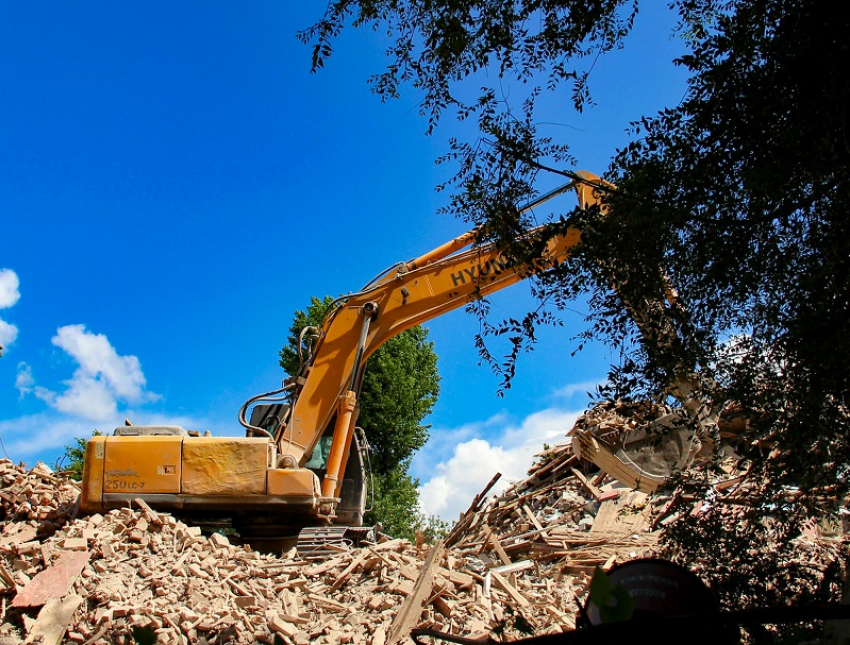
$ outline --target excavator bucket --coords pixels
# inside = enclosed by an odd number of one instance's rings
[[[653,406],[648,410],[636,412],[624,405],[619,408],[609,405],[602,405],[586,414],[584,424],[578,424],[572,432],[572,447],[576,455],[590,461],[625,485],[643,492],[652,493],[671,476],[690,467],[703,447],[703,442],[683,409],[666,411],[664,406]]]

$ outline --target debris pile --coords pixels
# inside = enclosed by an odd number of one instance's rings
[[[520,560],[491,567],[488,554],[471,549],[419,548],[405,540],[391,539],[316,561],[301,559],[294,550],[279,558],[233,544],[220,532],[207,536],[169,514],[155,512],[140,499],[131,507],[85,517],[77,517],[77,484],[56,476],[41,464],[30,472],[5,460],[0,462],[0,476],[3,480],[0,543],[0,595],[4,620],[0,633],[1,643],[17,643],[39,637],[41,643],[120,641],[139,629],[151,630],[159,643],[274,642],[276,635],[291,643],[392,643],[404,638],[415,626],[427,626],[457,634],[483,636],[501,628],[509,633],[518,615],[538,634],[574,628],[575,601],[589,582],[583,574],[551,576],[543,561]]]
[[[487,497],[499,475],[478,495],[444,540],[431,547],[389,538],[313,560],[292,550],[283,556],[265,554],[234,543],[223,533],[206,534],[169,514],[154,511],[139,498],[129,507],[87,517],[78,516],[79,486],[40,465],[31,470],[0,460],[0,598],[3,620],[0,626],[0,645],[25,642],[93,644],[97,642],[139,642],[140,629],[162,644],[293,643],[392,645],[407,641],[412,628],[428,628],[473,639],[501,632],[508,640],[571,630],[594,570],[656,553],[664,526],[670,522],[671,497],[632,490],[577,457],[569,441],[541,452],[526,477],[498,495]],[[741,480],[735,455],[731,452],[715,488],[718,495],[733,495]],[[593,424],[605,424],[604,414],[596,410]]]
[[[562,444],[537,455],[539,460],[525,479],[512,485],[501,495],[492,497],[479,510],[475,502],[454,528],[450,540],[456,551],[466,554],[488,553],[505,565],[507,559],[528,558],[539,564],[545,563],[572,574],[591,574],[596,566],[610,567],[614,562],[650,556],[658,544],[659,533],[652,531],[651,523],[654,507],[647,493],[630,490],[603,473],[586,476],[568,444]]]

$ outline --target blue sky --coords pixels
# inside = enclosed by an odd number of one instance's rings
[[[367,90],[366,78],[381,69],[384,45],[378,33],[347,29],[323,71],[310,74],[310,51],[294,35],[322,15],[323,3],[258,2],[6,3],[0,6],[0,339],[0,436],[6,456],[15,461],[53,463],[74,438],[111,430],[128,418],[138,424],[164,422],[238,436],[237,409],[249,396],[278,386],[283,373],[276,362],[295,308],[303,308],[311,297],[355,291],[386,266],[418,255],[466,230],[464,223],[436,213],[447,197],[434,189],[453,169],[433,164],[450,136],[470,133],[451,121],[429,138],[413,92],[385,104]],[[536,351],[522,359],[514,387],[499,399],[497,377],[479,363],[472,339],[479,323],[461,310],[427,325],[441,362],[442,396],[429,422],[433,438],[414,462],[426,510],[452,519],[498,469],[509,479],[520,477],[543,442],[560,441],[613,358],[600,346],[570,357],[584,308],[579,302],[561,329],[543,331]],[[571,110],[568,92],[546,99],[550,133],[569,143],[580,168],[601,172],[626,140],[629,121],[679,101],[684,93],[684,75],[670,64],[680,45],[669,36],[673,19],[659,3],[646,3],[627,48],[597,62],[592,77],[596,107],[580,116]],[[520,284],[493,298],[495,316],[520,315],[528,304],[527,288]]]

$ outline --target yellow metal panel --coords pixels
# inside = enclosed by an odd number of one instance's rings
[[[318,478],[313,472],[307,469],[268,469],[268,495],[273,496],[296,497],[300,498],[307,497],[320,497],[320,487]]]
[[[241,494],[256,495],[265,493],[266,481],[266,471],[269,465],[269,440],[262,438],[241,438],[185,437],[183,444],[183,460],[182,493],[189,495],[228,495]]]
[[[104,493],[136,493],[144,494],[180,492],[180,461],[182,436],[126,436],[124,437],[107,437],[105,443],[104,472]]]
[[[81,509],[88,512],[95,512],[101,510],[103,487],[103,478],[105,447],[105,437],[93,437],[87,442],[82,484],[81,501]]]

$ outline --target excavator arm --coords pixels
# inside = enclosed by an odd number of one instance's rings
[[[359,387],[367,359],[384,342],[408,329],[502,289],[564,261],[580,240],[580,230],[572,228],[554,235],[549,227],[545,225],[527,232],[523,241],[546,243],[539,257],[531,264],[516,265],[492,244],[474,245],[482,231],[472,230],[419,257],[390,269],[361,290],[337,301],[322,326],[309,364],[296,383],[296,393],[289,416],[281,423],[275,436],[282,464],[302,466],[334,418],[333,440],[322,487],[323,497],[339,497],[340,474],[344,472],[357,417]],[[577,189],[581,203],[598,203],[599,197],[593,190],[607,184],[597,176],[582,171],[576,180],[542,197],[522,210],[528,209],[571,189]]]
[[[653,492],[672,475],[688,468],[699,454],[709,454],[719,423],[720,409],[706,394],[706,381],[686,363],[681,352],[681,340],[674,323],[675,319],[687,316],[676,292],[662,268],[658,267],[657,281],[661,286],[658,295],[637,299],[624,294],[613,280],[611,286],[619,295],[624,307],[639,331],[645,348],[650,354],[661,351],[670,354],[673,359],[667,393],[678,401],[680,408],[644,418],[635,431],[619,433],[614,443],[608,439],[613,425],[632,425],[612,412],[604,424],[593,427],[573,430],[573,452],[578,456],[595,463],[600,469],[631,488],[645,492]],[[593,182],[576,187],[582,208],[599,205],[604,216],[607,207],[600,199]],[[606,263],[615,265],[619,260],[610,257]]]
[[[516,267],[491,244],[455,252],[474,243],[476,232],[470,232],[431,252],[396,268],[368,287],[339,301],[322,326],[312,359],[301,381],[287,422],[279,428],[276,438],[279,453],[288,463],[302,465],[335,415],[334,437],[322,491],[325,496],[335,496],[343,458],[351,441],[358,403],[357,398],[364,367],[369,356],[387,340],[412,327],[469,303],[473,298],[486,296],[564,260],[580,238],[579,230],[571,229],[548,241],[545,251],[534,266]],[[546,230],[542,228],[530,231],[529,236],[541,236]]]
[[[517,241],[539,250],[536,260],[518,265],[492,244],[480,243],[482,230],[472,230],[411,261],[398,264],[356,292],[336,301],[319,330],[311,353],[300,370],[281,390],[249,399],[240,412],[240,421],[248,430],[248,437],[207,437],[173,426],[135,426],[117,429],[114,437],[93,437],[87,446],[83,477],[82,509],[93,512],[120,506],[139,498],[154,507],[210,516],[214,522],[226,516],[242,531],[270,537],[309,524],[362,522],[363,507],[362,466],[357,479],[350,475],[359,469],[346,467],[352,456],[360,458],[353,441],[363,372],[370,355],[387,340],[410,328],[546,270],[565,260],[580,241],[580,230],[542,227],[525,232]],[[582,207],[600,204],[600,191],[614,188],[591,173],[577,173],[573,182],[536,200],[529,208],[568,190],[576,190]],[[674,384],[678,392],[686,392],[692,383],[686,378]],[[251,423],[244,418],[249,406],[257,403],[253,411]],[[329,454],[323,454],[329,440]]]
[[[330,423],[334,423],[331,450],[322,487],[323,497],[338,497],[357,417],[359,385],[367,359],[382,343],[405,330],[506,287],[563,261],[580,240],[580,230],[573,228],[550,238],[545,226],[527,232],[527,242],[547,238],[546,247],[534,265],[515,266],[491,244],[472,247],[479,231],[469,232],[416,259],[393,268],[361,290],[336,302],[320,331],[312,360],[301,378],[289,418],[281,424],[275,437],[283,462],[302,465]],[[629,485],[646,490],[653,489],[672,472],[687,467],[717,421],[716,414],[700,393],[700,377],[680,366],[671,378],[670,393],[681,402],[683,414],[676,413],[656,426],[676,438],[677,451],[675,460],[641,436],[639,451],[634,449],[638,442],[615,450],[585,434],[575,445],[578,452]],[[677,345],[679,340],[668,309],[681,309],[678,299],[666,276],[660,275],[665,292],[656,299],[638,302],[622,299],[648,346]],[[542,198],[533,205],[573,188],[582,208],[604,207],[599,190],[614,190],[614,186],[585,171],[574,181]]]

